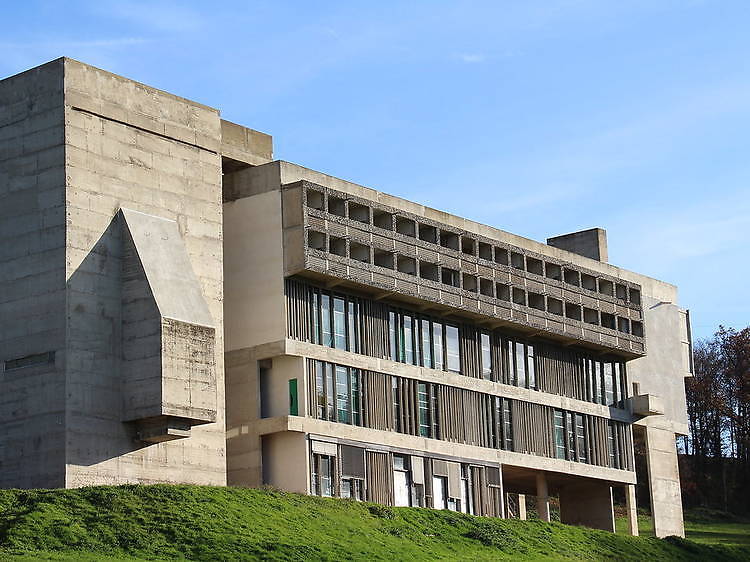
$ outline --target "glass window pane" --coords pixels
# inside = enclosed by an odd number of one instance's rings
[[[404,349],[403,361],[410,365],[415,363],[415,359],[413,343],[413,320],[411,316],[405,314],[402,318],[403,324],[403,351]]]
[[[448,371],[460,372],[459,332],[458,328],[455,326],[446,325],[446,345],[447,367]]]
[[[335,394],[334,366],[331,364],[326,364],[326,383],[327,405],[328,415],[326,419],[332,421],[336,421]]]
[[[333,335],[331,330],[330,305],[330,297],[326,294],[321,294],[321,320],[322,340],[322,344],[326,346],[332,346],[333,342]]]
[[[344,423],[350,423],[351,406],[349,396],[349,379],[346,367],[340,366],[336,366],[336,382],[337,404],[337,421]]]
[[[517,383],[518,386],[526,388],[528,386],[528,382],[526,377],[525,358],[525,353],[524,344],[519,342],[515,342],[515,347],[517,378],[518,382]]]
[[[612,363],[606,361],[603,365],[604,376],[605,390],[605,405],[614,405],[614,399],[613,374]]]
[[[430,437],[429,403],[428,391],[427,390],[427,383],[418,383],[418,405],[419,427],[419,435],[425,437]]]
[[[397,319],[396,315],[393,311],[389,311],[389,339],[391,355],[391,359],[394,361],[398,361],[398,351],[396,335],[397,331],[397,324],[396,326]]]
[[[583,417],[581,414],[576,414],[576,428],[577,450],[578,462],[587,462],[586,445],[586,441]]]
[[[320,470],[321,496],[330,497],[333,497],[332,466],[332,457],[324,455],[319,456]]]
[[[436,322],[432,323],[433,342],[435,369],[444,370],[444,360],[443,337],[443,324]]]
[[[506,399],[503,399],[503,412],[504,436],[505,450],[513,450],[512,418],[510,400]]]
[[[358,303],[353,300],[348,300],[347,305],[347,314],[348,324],[347,328],[348,344],[348,350],[354,352],[359,352],[358,344],[357,331]]]
[[[488,379],[492,379],[492,357],[490,339],[490,335],[486,333],[480,333],[481,357],[481,365],[483,378]]]
[[[343,298],[335,297],[334,300],[334,343],[335,348],[345,350],[347,345],[346,330],[345,302]]]
[[[535,357],[535,353],[534,348],[532,344],[527,344],[527,366],[528,374],[529,388],[536,389]]]
[[[439,477],[435,476],[433,479],[433,507],[436,509],[447,509],[447,504],[446,500],[447,494],[447,477]]]
[[[359,371],[356,369],[351,369],[350,375],[351,379],[352,413],[352,423],[356,425],[361,425],[361,410],[359,382]]]
[[[316,386],[317,408],[317,419],[326,419],[326,403],[324,381],[324,364],[319,361],[315,361]]]
[[[316,344],[320,343],[320,320],[319,297],[317,291],[312,291],[312,343]]]
[[[400,470],[394,470],[394,502],[395,506],[401,506],[406,507],[410,506],[410,498],[407,472]]]
[[[429,320],[423,319],[421,321],[422,353],[423,355],[423,366],[429,368],[433,368],[433,359],[432,361],[433,352],[431,342],[431,329]]]
[[[514,357],[515,357],[514,350],[514,345],[512,341],[508,340],[507,343],[507,377],[506,384],[514,385],[518,385],[517,373],[516,373]]]
[[[563,416],[563,412],[559,410],[554,410],[554,436],[556,453],[556,457],[560,459],[565,459],[566,455],[565,434]]]

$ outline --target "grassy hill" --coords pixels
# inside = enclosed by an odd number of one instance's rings
[[[75,490],[0,490],[0,560],[164,560],[183,559],[206,560],[394,560],[432,560],[437,559],[494,560],[507,558],[533,560],[750,560],[750,546],[705,545],[678,539],[637,538],[551,523],[481,518],[446,511],[387,507],[344,500],[325,499],[267,490],[158,485],[146,486],[95,487]]]

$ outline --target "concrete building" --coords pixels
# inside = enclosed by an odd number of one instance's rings
[[[678,305],[675,286],[607,264],[606,232],[596,229],[550,238],[546,245],[273,158],[270,136],[221,120],[219,111],[65,58],[0,81],[0,487],[70,487],[102,483],[167,482],[277,487],[298,492],[449,509],[490,516],[524,517],[526,495],[536,496],[540,517],[549,518],[548,497],[559,496],[562,521],[613,530],[612,490],[622,487],[634,521],[636,478],[648,481],[657,536],[683,534],[675,435],[687,433],[683,379],[691,373],[689,317]]]

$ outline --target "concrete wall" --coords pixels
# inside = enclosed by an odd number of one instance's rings
[[[615,531],[612,495],[612,490],[609,485],[595,482],[582,482],[563,488],[560,492],[560,519],[562,523],[578,525],[614,532]]]
[[[65,300],[65,173],[63,87],[63,62],[58,60],[0,82],[0,487],[58,487],[64,485],[65,445]],[[5,361],[54,351],[54,363],[43,361],[35,365],[3,372]]]
[[[67,173],[66,204],[68,221],[66,258],[68,359],[67,370],[67,486],[131,482],[179,482],[220,485],[226,483],[222,316],[222,232],[220,122],[217,111],[68,59],[65,60],[65,160]],[[120,288],[122,236],[114,218],[121,207],[176,221],[217,331],[215,347],[217,422],[192,428],[190,438],[149,445],[135,440],[134,427],[121,421],[121,309]]]
[[[307,444],[306,437],[303,433],[293,432],[284,432],[262,436],[263,463],[263,483],[283,490],[301,493],[308,493],[309,487],[309,456],[307,452]]]

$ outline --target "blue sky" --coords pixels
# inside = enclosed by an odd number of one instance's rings
[[[610,262],[677,284],[682,305],[691,309],[695,336],[706,337],[720,324],[739,328],[750,324],[750,36],[750,3],[701,1],[391,2],[239,2],[101,1],[4,2],[0,38],[0,75],[7,76],[63,54],[223,110],[222,117],[274,135],[275,156],[535,239],[597,226],[608,229]]]

